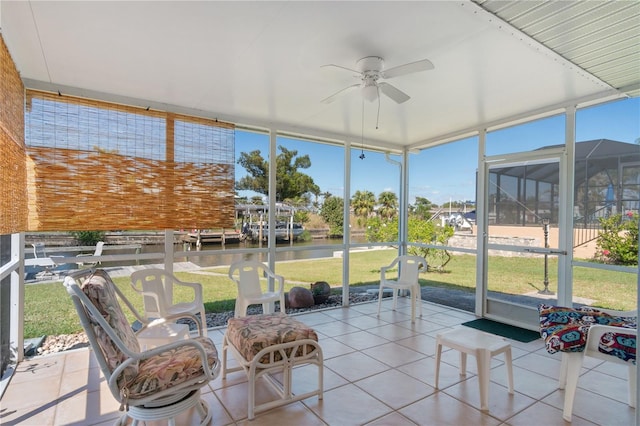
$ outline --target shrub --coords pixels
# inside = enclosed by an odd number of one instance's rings
[[[104,241],[105,232],[101,231],[73,231],[71,234],[75,237],[79,244],[87,246],[92,246],[96,245],[100,241]]]
[[[638,261],[638,213],[628,212],[624,216],[619,214],[613,215],[607,218],[600,218],[599,220],[602,227],[602,231],[597,239],[597,250],[595,255],[595,259],[609,264],[626,265],[636,265]]]

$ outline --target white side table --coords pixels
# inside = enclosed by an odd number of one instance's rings
[[[436,338],[436,361],[435,388],[438,389],[439,374],[442,346],[446,346],[453,349],[460,351],[460,375],[466,375],[466,359],[467,353],[476,357],[479,383],[480,387],[480,396],[481,410],[488,411],[488,400],[490,376],[490,363],[492,358],[499,354],[504,353],[507,370],[508,380],[508,388],[510,394],[514,394],[511,346],[507,341],[502,338],[466,327],[462,327],[442,334],[438,334]]]
[[[176,341],[189,338],[189,328],[187,324],[165,323],[152,326],[144,330],[137,334],[138,341],[142,350],[146,350]]]

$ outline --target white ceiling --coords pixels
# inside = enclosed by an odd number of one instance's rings
[[[427,58],[436,66],[434,70],[395,78],[388,81],[412,97],[400,106],[384,96],[380,103],[379,129],[375,130],[377,102],[364,104],[364,144],[389,149],[418,148],[535,113],[546,113],[570,104],[621,97],[624,93],[585,71],[477,5],[467,1],[347,1],[339,2],[309,1],[274,2],[164,1],[0,1],[0,23],[3,36],[26,86],[190,113],[221,119],[242,125],[276,129],[288,132],[360,143],[362,127],[362,99],[356,91],[329,105],[319,101],[358,80],[348,71],[320,66],[332,63],[355,69],[358,58],[374,55],[385,58],[387,68]]]

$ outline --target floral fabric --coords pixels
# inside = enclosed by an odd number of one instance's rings
[[[274,313],[274,314],[252,315],[239,318],[229,318],[226,334],[227,339],[239,352],[246,361],[251,361],[261,350],[274,345],[305,339],[318,340],[316,332],[301,322],[282,313]],[[282,359],[280,354],[276,350],[274,361],[278,361]],[[267,354],[259,361],[265,363],[270,362]]]
[[[138,399],[187,381],[204,374],[200,354],[194,346],[181,346],[181,347],[163,352],[150,358],[140,361],[137,376],[128,384],[130,398]],[[207,337],[197,337],[193,339],[199,342],[204,346],[209,367],[212,368],[218,361],[217,351],[212,341]]]
[[[140,347],[138,341],[119,304],[114,289],[115,284],[111,280],[107,273],[91,275],[82,285],[81,289],[115,332],[119,339],[133,352],[140,352]],[[112,373],[122,362],[128,358],[111,339],[106,332],[95,320],[91,319],[93,329],[107,363]],[[131,381],[138,374],[138,364],[134,363],[127,367],[118,379],[118,384],[121,388]],[[87,312],[90,319],[92,314]]]
[[[190,380],[203,374],[202,363],[200,353],[194,346],[182,346],[136,362],[127,367],[117,379],[118,387],[128,389],[128,399],[138,399]],[[107,274],[98,272],[83,282],[81,289],[96,307],[118,336],[131,351],[139,353],[140,347],[137,339],[121,308],[114,290],[115,285]],[[111,371],[128,358],[117,346],[97,322],[92,320],[93,328],[102,351]],[[194,338],[204,346],[208,363],[211,369],[218,361],[218,353],[213,343],[207,336]]]
[[[564,352],[580,352],[584,350],[589,329],[591,325],[606,325],[627,328],[637,328],[637,317],[617,317],[593,308],[588,307],[572,308],[540,304],[539,308],[540,320],[540,333],[545,342],[546,348],[549,353]],[[635,335],[626,334],[610,333],[611,335],[603,345],[602,338],[599,346],[604,348],[599,351],[620,357],[619,352],[623,347],[628,348],[633,347],[633,357],[635,361]],[[627,336],[620,339],[625,345],[618,344],[615,336]],[[633,337],[633,343],[625,339]],[[630,351],[625,357],[631,359]]]

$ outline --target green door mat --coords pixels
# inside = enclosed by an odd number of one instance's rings
[[[539,332],[529,330],[506,324],[483,318],[463,323],[462,325],[507,338],[526,343],[533,341],[541,337]]]

